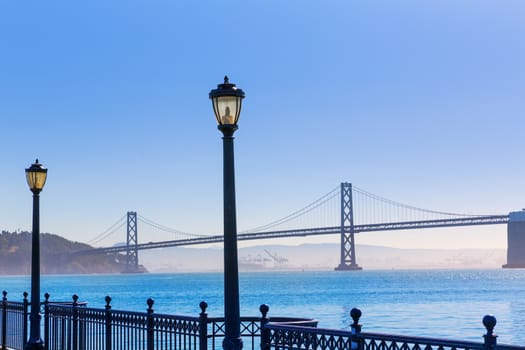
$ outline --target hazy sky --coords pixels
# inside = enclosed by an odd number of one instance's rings
[[[454,212],[504,214],[525,207],[525,2],[521,0],[279,1],[115,1],[95,0],[76,2],[64,1],[3,1],[0,11],[0,127],[1,133],[0,230],[31,229],[31,197],[23,172],[37,157],[49,170],[48,182],[41,196],[41,231],[59,234],[73,240],[87,241],[106,229],[129,210],[167,226],[194,233],[222,233],[222,142],[207,95],[227,74],[246,94],[235,143],[238,218],[239,230],[262,225],[297,210],[345,181],[390,199],[425,208]],[[505,226],[361,234],[356,242],[403,247],[506,247]],[[140,241],[153,241],[172,237],[139,229]],[[125,230],[105,243],[125,240]],[[322,237],[324,241],[338,241],[338,236]]]

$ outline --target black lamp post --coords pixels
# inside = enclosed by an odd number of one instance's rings
[[[223,134],[223,165],[224,217],[224,293],[225,327],[225,337],[223,343],[223,350],[242,350],[242,340],[240,336],[240,315],[238,270],[235,190],[233,134],[237,129],[237,122],[239,118],[244,92],[233,84],[230,83],[226,75],[223,83],[218,85],[217,89],[211,90],[209,96],[212,101],[214,111],[218,124],[218,128]]]
[[[31,167],[25,170],[27,182],[31,191],[33,192],[33,211],[32,234],[31,281],[31,301],[30,324],[30,334],[29,339],[25,348],[27,350],[44,349],[44,344],[40,334],[40,323],[41,319],[40,310],[40,245],[39,236],[40,232],[39,223],[39,194],[45,185],[47,174],[47,169],[43,168],[37,159]]]

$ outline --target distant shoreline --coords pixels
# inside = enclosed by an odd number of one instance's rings
[[[358,264],[366,270],[430,270],[449,269],[453,270],[464,269],[500,269],[506,260],[506,249],[497,248],[493,249],[409,249],[393,248],[381,246],[357,245],[356,256]],[[331,271],[339,262],[339,244],[323,243],[321,244],[304,244],[295,246],[281,245],[263,245],[243,248],[239,248],[239,261],[248,260],[261,261],[258,265],[253,263],[253,268],[247,268],[248,265],[240,263],[239,267],[240,271],[254,272],[263,271]],[[197,248],[177,247],[173,248],[158,249],[153,253],[146,251],[140,253],[140,262],[146,266],[151,273],[190,272],[222,272],[222,249],[212,248]],[[283,258],[287,261],[281,264],[261,259],[265,254],[265,250]]]

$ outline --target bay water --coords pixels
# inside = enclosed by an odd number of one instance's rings
[[[240,273],[241,316],[259,316],[259,306],[264,303],[270,306],[269,316],[309,317],[319,319],[319,327],[327,328],[348,329],[352,322],[349,312],[354,307],[360,308],[363,314],[360,321],[363,326],[363,331],[422,336],[440,337],[481,342],[485,331],[481,320],[485,314],[494,314],[497,319],[496,331],[499,343],[525,345],[525,270],[368,270],[347,272],[331,271],[273,271]],[[199,315],[199,302],[203,300],[208,303],[208,315],[212,317],[223,316],[223,273],[175,273],[169,274],[62,275],[43,275],[41,281],[41,294],[49,292],[51,301],[72,301],[72,294],[78,294],[80,301],[87,302],[89,307],[104,307],[106,294],[111,296],[113,310],[145,311],[147,298],[155,299],[154,309],[156,313],[168,314]],[[30,292],[30,276],[0,276],[0,289],[8,291],[8,300],[21,301],[23,291]]]

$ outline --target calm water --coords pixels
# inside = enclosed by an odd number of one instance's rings
[[[300,316],[317,318],[320,322],[319,327],[348,329],[351,322],[349,312],[352,307],[359,307],[363,313],[361,323],[364,331],[444,337],[455,339],[482,341],[483,328],[481,320],[484,315],[490,313],[495,315],[498,321],[495,332],[499,335],[498,342],[525,346],[525,270],[485,270],[403,271],[380,271],[338,272],[333,271],[313,272],[268,272],[240,274],[241,315],[259,315],[258,309],[261,302],[270,305],[270,316]],[[70,301],[73,293],[77,294],[92,307],[103,307],[105,295],[111,295],[113,309],[144,311],[146,307],[146,299],[150,297],[155,300],[154,312],[197,315],[199,311],[198,303],[204,299],[209,305],[208,311],[209,317],[222,315],[223,282],[221,273],[194,273],[186,274],[94,275],[42,276],[42,293],[49,292],[53,301]],[[30,290],[30,278],[26,276],[0,277],[0,289],[7,290],[9,300],[21,299],[22,292]]]

